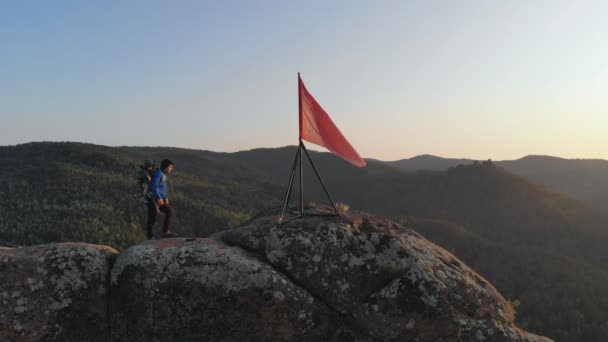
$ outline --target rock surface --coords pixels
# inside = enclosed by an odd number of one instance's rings
[[[327,319],[329,310],[303,289],[295,285],[274,268],[241,249],[228,247],[220,241],[207,239],[194,239],[190,241],[182,238],[149,242],[129,248],[120,255],[112,271],[112,306],[111,317],[113,338],[117,341],[300,341],[323,340],[328,330]]]
[[[221,233],[217,236],[227,243],[253,252],[308,291],[334,311],[340,314],[332,326],[358,329],[351,338],[359,340],[404,341],[550,341],[545,338],[522,331],[515,326],[513,309],[490,283],[448,252],[414,232],[391,221],[364,214],[345,213],[337,217],[311,217],[296,220],[277,226],[273,217],[261,217],[240,229]]]
[[[491,284],[452,255],[414,232],[391,221],[360,213],[344,213],[339,216],[307,217],[276,225],[276,216],[259,217],[238,229],[222,232],[205,239],[180,238],[150,241],[130,247],[117,257],[109,275],[110,265],[116,252],[106,247],[81,244],[59,244],[17,249],[0,249],[0,268],[4,281],[0,286],[3,306],[0,310],[0,341],[9,341],[340,341],[357,342],[388,341],[514,341],[543,342],[551,340],[521,330],[515,326],[513,309]],[[327,213],[319,208],[317,214]]]
[[[59,243],[23,248],[0,248],[0,302],[0,341],[108,341],[110,328],[108,323],[107,314],[109,295],[109,275],[112,262],[118,252],[109,247],[78,243]]]

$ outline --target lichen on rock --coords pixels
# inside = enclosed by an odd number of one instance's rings
[[[109,247],[79,243],[59,243],[22,248],[0,248],[0,273],[2,277],[0,284],[0,341],[107,341],[109,337],[109,326],[107,318],[107,304],[109,300],[109,275],[111,264],[118,252]]]
[[[112,308],[111,316],[114,341],[129,341],[206,340],[210,341],[239,340],[306,341],[323,339],[329,328],[325,319],[328,315],[328,310],[305,290],[295,285],[281,273],[240,248],[227,246],[219,240],[205,239],[173,239],[145,243],[125,250],[118,259],[112,273]]]
[[[548,339],[524,332],[515,327],[513,311],[507,302],[490,283],[448,252],[414,232],[391,221],[363,213],[348,212],[338,216],[306,217],[279,225],[269,217],[261,217],[236,230],[226,232],[217,236],[229,244],[250,250],[314,295],[318,299],[339,314],[333,326],[342,331],[358,331],[358,336],[385,341],[475,341],[481,338],[486,341],[548,341]],[[327,211],[320,207],[319,215]]]

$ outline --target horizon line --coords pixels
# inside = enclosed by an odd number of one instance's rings
[[[15,147],[28,144],[53,143],[66,143],[85,144],[113,148],[129,147],[138,148],[171,148],[187,150],[200,151],[218,153],[225,153],[229,154],[246,152],[261,149],[278,149],[292,147],[297,148],[297,145],[286,145],[270,147],[263,146],[231,151],[220,151],[201,148],[178,146],[165,146],[159,145],[155,146],[147,145],[110,145],[90,142],[63,140],[43,140],[41,141],[32,141],[20,143],[4,145],[0,145],[0,148],[7,147]],[[527,154],[519,158],[511,159],[503,159],[483,158],[479,159],[466,157],[449,157],[428,153],[422,153],[408,157],[404,157],[399,159],[387,160],[371,157],[363,157],[363,159],[388,163],[392,163],[422,157],[433,157],[446,160],[463,160],[472,162],[479,161],[487,161],[498,162],[515,161],[530,157],[545,157],[566,160],[608,161],[608,158],[603,158],[565,157],[546,154]],[[333,153],[330,151],[313,149],[320,147],[312,143],[308,143],[313,146],[312,152],[323,153]]]

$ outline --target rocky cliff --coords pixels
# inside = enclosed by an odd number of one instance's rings
[[[180,238],[151,241],[130,247],[120,254],[108,247],[69,243],[14,249],[0,249],[0,298],[3,304],[0,310],[0,341],[316,341],[551,341],[516,328],[512,308],[491,284],[452,255],[411,230],[384,219],[361,213],[344,213],[337,217],[313,216],[295,220],[279,226],[273,216],[259,217],[241,228],[220,233],[205,239]]]

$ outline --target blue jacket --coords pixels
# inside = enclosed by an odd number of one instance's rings
[[[154,172],[150,184],[150,190],[152,193],[155,200],[163,199],[167,199],[167,176],[159,169]]]

